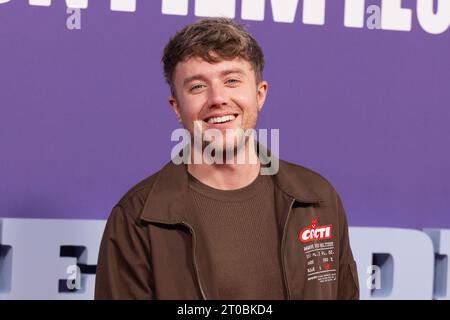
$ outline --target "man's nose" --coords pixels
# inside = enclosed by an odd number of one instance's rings
[[[228,98],[226,88],[221,84],[218,83],[210,85],[210,86],[208,90],[208,101],[209,107],[218,107],[222,106],[227,105],[228,101]]]

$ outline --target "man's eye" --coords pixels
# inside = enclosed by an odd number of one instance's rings
[[[193,86],[190,88],[190,92],[191,91],[200,89],[205,86],[202,84],[198,84]]]
[[[238,79],[229,79],[225,82],[228,84],[236,84],[240,82]]]

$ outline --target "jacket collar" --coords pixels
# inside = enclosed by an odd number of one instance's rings
[[[170,161],[161,169],[149,193],[140,216],[143,221],[173,224],[179,223],[191,220],[193,208],[188,187],[188,181],[187,164],[181,164],[177,165]],[[298,173],[298,167],[285,161],[278,159],[279,168],[277,173],[273,175],[275,184],[286,194],[294,199],[298,202],[319,205],[323,201],[311,186],[306,185],[302,178]],[[258,143],[257,148],[266,151],[258,153],[262,160],[267,154],[270,158],[270,151],[262,145]]]

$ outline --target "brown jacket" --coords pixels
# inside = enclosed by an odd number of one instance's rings
[[[198,222],[188,188],[188,178],[185,165],[176,165],[170,162],[158,172],[139,183],[126,193],[113,209],[105,227],[98,260],[95,293],[95,299],[218,299],[218,288],[212,273],[207,247],[198,230]],[[303,167],[280,160],[278,173],[273,176],[276,188],[275,199],[277,219],[282,236],[280,254],[286,297],[290,299],[359,299],[359,289],[356,266],[349,243],[347,219],[340,199],[333,187],[321,176]]]

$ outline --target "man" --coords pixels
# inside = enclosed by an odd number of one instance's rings
[[[125,194],[112,211],[104,232],[98,261],[95,297],[101,299],[359,299],[359,291],[356,268],[349,243],[347,221],[340,198],[334,189],[324,178],[308,169],[281,160],[273,174],[260,174],[263,167],[259,152],[263,147],[241,132],[255,128],[258,116],[267,95],[268,83],[261,78],[264,65],[263,52],[252,36],[241,26],[229,19],[214,18],[201,20],[180,30],[166,45],[163,58],[165,76],[171,90],[169,102],[178,119],[191,135],[209,130],[224,133],[224,139],[211,139],[188,154],[191,159],[197,154],[204,160],[202,153],[210,143],[214,146],[214,154],[247,154],[245,163],[196,161],[176,165],[171,161],[161,170],[138,184]]]

